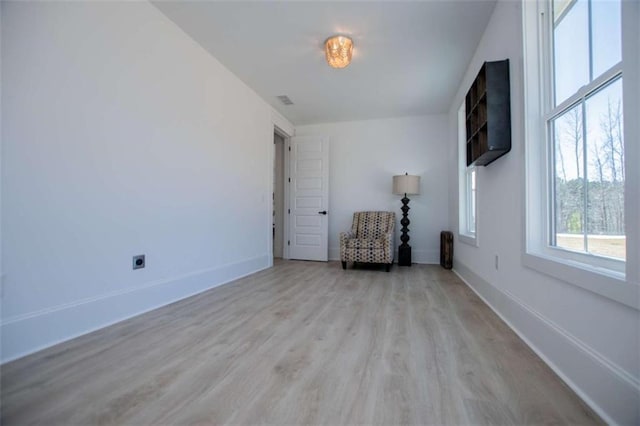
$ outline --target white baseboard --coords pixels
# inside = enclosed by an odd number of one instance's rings
[[[148,283],[140,286],[91,298],[53,307],[4,320],[0,325],[2,344],[1,362],[5,363],[57,344],[91,332],[191,296],[270,267],[269,266],[270,257],[265,255],[234,263],[197,271],[177,277]]]
[[[412,250],[412,262],[420,264],[439,264],[440,260],[440,254],[439,250]]]
[[[419,264],[439,264],[439,250],[416,250],[412,249],[412,262]],[[340,261],[340,251],[339,247],[329,248],[329,260],[336,261]],[[396,261],[398,257],[397,250],[395,254]]]
[[[507,292],[498,288],[486,281],[460,262],[456,260],[454,271],[536,354],[608,424],[640,424],[640,382],[633,376],[546,317]]]

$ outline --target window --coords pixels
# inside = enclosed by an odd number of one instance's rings
[[[630,209],[625,204],[625,188],[629,188],[627,167],[635,166],[624,157],[628,151],[629,128],[625,133],[624,107],[630,105],[624,97],[632,94],[625,85],[626,73],[623,56],[625,43],[634,42],[634,33],[628,29],[635,19],[624,19],[624,8],[633,15],[639,12],[620,0],[542,0],[523,2],[525,78],[526,189],[526,243],[525,264],[549,274],[628,304],[638,304],[624,299],[638,293],[628,285],[622,291],[620,285],[633,284],[637,270],[629,280],[626,262],[630,246],[637,254],[637,234],[634,241],[628,241]]]
[[[459,178],[459,240],[473,245],[477,245],[476,221],[477,191],[476,167],[467,167],[466,162],[466,135],[465,106],[464,101],[458,112],[458,128]]]
[[[598,0],[553,0],[552,42],[553,56],[551,77],[552,81],[553,100],[547,116],[546,125],[549,135],[551,198],[551,217],[549,243],[552,247],[625,261],[626,255],[624,212],[624,149],[623,134],[620,2],[615,0],[604,1]]]
[[[466,196],[467,200],[466,207],[466,233],[475,235],[476,229],[476,167],[467,167],[466,173]]]

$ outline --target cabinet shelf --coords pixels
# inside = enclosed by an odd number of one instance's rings
[[[471,110],[467,110],[467,119],[472,115],[479,106],[486,98],[486,91],[484,91],[480,96],[480,98],[476,100],[475,104],[471,107]]]
[[[484,129],[486,129],[487,123],[486,119],[484,122],[480,124],[470,137],[468,137],[467,142],[467,143],[473,139],[478,133]]]
[[[467,166],[474,165],[487,165],[508,152],[511,146],[510,99],[509,76],[509,59],[501,61],[488,62],[484,63],[466,95],[465,101],[467,146]]]

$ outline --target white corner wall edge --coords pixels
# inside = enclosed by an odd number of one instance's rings
[[[439,255],[440,257],[439,251],[435,250],[412,250],[412,263],[421,264],[439,264],[440,260]],[[334,247],[329,249],[329,261],[340,261],[340,251],[339,247]],[[398,254],[396,250],[394,263],[397,264]]]
[[[588,405],[608,424],[634,424],[639,420],[640,381],[541,314],[525,304],[512,295],[494,286],[472,271],[465,265],[458,261],[454,264],[454,272],[580,397]]]
[[[1,363],[5,363],[97,330],[181,300],[268,268],[269,257],[264,255],[217,267],[197,271],[177,277],[152,282],[136,287],[35,312],[4,320],[0,326],[0,334],[2,341]]]

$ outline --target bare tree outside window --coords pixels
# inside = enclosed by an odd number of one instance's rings
[[[557,118],[553,123],[555,151],[555,177],[554,182],[555,246],[615,258],[626,259],[626,244],[624,223],[624,143],[622,135],[622,95],[621,80],[619,77]]]

